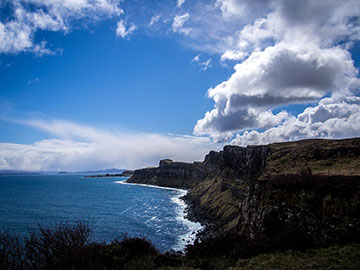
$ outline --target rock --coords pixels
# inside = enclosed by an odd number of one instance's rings
[[[169,159],[162,159],[164,160],[160,160],[159,165],[159,167],[161,167],[167,164],[170,164],[174,162],[173,160]]]

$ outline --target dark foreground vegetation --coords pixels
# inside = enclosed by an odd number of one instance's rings
[[[125,238],[120,241],[115,239],[111,244],[91,242],[91,230],[88,224],[83,222],[78,222],[74,224],[62,223],[46,228],[40,226],[38,231],[30,233],[28,237],[21,239],[17,236],[5,231],[0,232],[0,270],[60,270],[97,269],[101,270],[112,269],[136,270],[141,269],[210,269],[334,269],[360,269],[360,244],[352,244],[315,249],[299,250],[288,250],[269,252],[254,256],[258,251],[251,250],[250,246],[239,246],[236,239],[225,238],[209,239],[200,244],[188,246],[185,254],[168,252],[164,254],[158,252],[152,244],[145,239],[135,238]]]

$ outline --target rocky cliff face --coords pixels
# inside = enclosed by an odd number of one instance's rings
[[[261,180],[248,180],[235,182],[217,178],[203,183],[191,190],[187,196],[187,200],[191,207],[190,215],[208,225],[202,236],[206,238],[210,235],[217,236],[225,233],[232,234],[251,241],[256,245],[261,245],[265,242],[270,242],[279,246],[289,248],[300,247],[323,246],[336,243],[360,242],[360,177],[354,176],[317,176],[283,175]]]
[[[174,162],[169,159],[161,160],[158,167],[154,167],[135,170],[133,176],[127,181],[131,183],[140,183],[179,188],[184,188],[188,189],[195,186],[204,180],[217,175],[230,179],[234,179],[240,180],[258,178],[262,173],[266,165],[266,161],[270,151],[269,147],[265,146],[250,146],[245,148],[236,146],[225,146],[223,150],[219,152],[211,151],[205,158],[204,162],[185,163],[183,162]]]
[[[160,160],[159,167],[151,168],[147,168],[135,170],[133,176],[128,179],[128,182],[133,183],[138,183],[170,187],[187,189],[195,186],[204,179],[207,175],[205,171],[202,163],[192,163],[174,162],[171,160],[167,159],[165,160]]]
[[[265,167],[268,156],[270,153],[270,148],[267,146],[251,146],[245,147],[233,146],[227,145],[229,146],[225,146],[223,150],[219,152],[211,151],[205,158],[204,162],[203,162],[207,176],[213,177],[214,176],[219,176],[231,179],[236,179],[241,180],[258,178],[262,174]]]

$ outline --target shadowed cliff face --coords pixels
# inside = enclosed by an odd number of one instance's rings
[[[204,163],[207,176],[220,176],[226,178],[242,180],[247,179],[251,179],[258,178],[262,173],[266,165],[267,158],[270,152],[270,148],[267,146],[250,146],[245,148],[236,146],[225,146],[223,150],[219,152],[211,151],[205,158]]]
[[[187,196],[187,201],[191,206],[191,217],[199,217],[202,222],[209,224],[206,231],[202,236],[207,237],[211,234],[215,236],[225,233],[232,233],[255,242],[270,241],[287,248],[350,242],[360,242],[360,176],[317,176],[283,175],[261,180],[248,180],[237,182],[216,178],[202,183],[190,191]]]

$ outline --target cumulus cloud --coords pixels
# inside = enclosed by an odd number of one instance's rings
[[[83,19],[91,22],[95,22],[105,17],[106,18],[123,13],[122,9],[119,6],[119,0],[84,0],[80,1],[76,0],[13,0],[12,1],[6,0],[2,5],[8,5],[11,13],[8,17],[4,16],[0,19],[0,53],[17,53],[23,51],[27,51],[34,52],[40,55],[53,53],[50,50],[45,48],[46,43],[34,44],[34,35],[38,30],[57,31],[62,31],[66,32],[71,30],[71,21]]]
[[[215,103],[215,108],[206,114],[204,118],[199,120],[193,131],[197,135],[209,134],[215,137],[219,137],[217,133],[226,132],[225,138],[229,137],[228,132],[240,131],[253,128],[267,128],[280,123],[286,118],[286,113],[280,113],[275,115],[269,110],[281,105],[296,103],[308,103],[316,101],[328,93],[342,92],[349,93],[351,88],[355,87],[358,81],[357,77],[357,71],[354,66],[350,54],[346,51],[338,47],[329,49],[289,47],[281,43],[259,52],[255,52],[245,61],[235,66],[235,72],[228,80],[209,90],[208,97],[213,98]]]
[[[116,36],[123,38],[125,38],[133,33],[137,28],[135,24],[132,24],[127,28],[124,21],[122,20],[121,20],[117,23]]]
[[[233,50],[226,50],[221,56],[221,61],[232,60],[242,60],[246,58],[247,54],[246,52]]]
[[[268,133],[260,133],[254,129],[284,130],[280,128],[295,122],[296,118],[286,111],[272,113],[275,109],[292,104],[306,104],[320,102],[319,106],[323,106],[323,97],[331,95],[340,95],[347,96],[347,100],[360,90],[360,83],[357,70],[348,50],[354,41],[359,40],[360,22],[360,2],[351,0],[344,1],[340,4],[336,1],[251,1],[217,0],[216,5],[220,10],[224,21],[239,21],[238,17],[248,17],[238,24],[238,29],[228,37],[228,47],[225,46],[220,61],[234,60],[240,62],[234,66],[234,72],[229,79],[208,90],[208,97],[214,99],[214,109],[206,113],[203,119],[199,120],[194,128],[194,135],[209,135],[216,140],[228,140],[236,133],[246,132],[241,135],[237,135],[237,139],[233,141],[244,145],[247,139],[252,142],[251,136]],[[305,134],[316,136],[317,132]]]
[[[188,28],[184,27],[185,22],[188,20],[189,20],[190,16],[189,13],[186,13],[182,15],[178,15],[174,17],[172,25],[173,32],[178,33],[182,33],[186,35],[190,34],[191,28]]]
[[[338,138],[355,137],[360,136],[360,98],[353,96],[334,96],[334,97],[322,99],[317,106],[305,108],[304,112],[295,117],[291,117],[282,124],[276,127],[271,128],[261,132],[255,130],[249,131],[245,131],[242,135],[237,134],[235,138],[231,143],[244,146],[248,145],[265,144],[276,142],[290,141],[308,138]]]
[[[181,161],[187,161],[202,160],[205,154],[211,149],[215,147],[208,139],[189,136],[154,134],[146,133],[112,132],[66,121],[55,120],[51,121],[35,120],[16,120],[17,123],[40,129],[53,136],[53,139],[43,140],[30,144],[0,143],[0,169],[43,170],[64,170],[73,171],[109,168],[113,167],[122,168],[137,168],[152,165],[157,165],[160,159],[166,158],[170,158]]]

